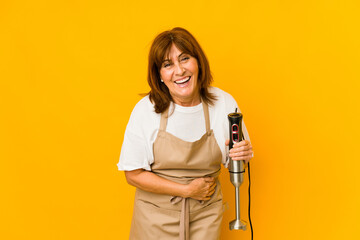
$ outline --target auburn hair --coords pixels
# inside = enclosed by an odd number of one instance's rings
[[[173,44],[182,52],[190,55],[196,59],[198,63],[198,83],[200,95],[203,101],[204,101],[208,104],[212,105],[216,99],[215,95],[209,92],[208,88],[213,80],[210,70],[209,63],[202,49],[197,41],[191,33],[184,29],[179,27],[176,27],[171,30],[160,33],[154,40],[151,46],[148,58],[148,83],[151,89],[149,93],[148,92],[150,100],[154,105],[155,111],[157,113],[161,113],[165,111],[173,100],[168,88],[165,84],[161,82],[160,75],[160,70],[164,60],[168,55]]]

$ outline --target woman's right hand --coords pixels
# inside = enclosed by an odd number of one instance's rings
[[[213,193],[215,192],[216,182],[214,177],[206,177],[202,178],[199,178],[195,179],[187,185],[188,189],[188,193],[187,196],[188,197],[198,200],[209,200]]]

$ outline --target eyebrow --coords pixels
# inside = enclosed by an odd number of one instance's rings
[[[180,58],[183,54],[187,54],[188,53],[183,52],[177,57]],[[170,59],[164,59],[164,61],[162,62],[171,61]]]

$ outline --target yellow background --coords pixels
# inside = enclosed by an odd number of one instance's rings
[[[359,189],[359,79],[359,0],[325,0],[283,1],[279,0],[233,1],[108,1],[4,1],[0,2],[0,145],[0,194],[0,239],[49,239],[53,240],[88,239],[111,240],[128,238],[135,189],[127,184],[123,173],[116,169],[126,124],[133,107],[140,98],[137,94],[149,91],[146,81],[147,55],[152,39],[160,32],[176,26],[184,27],[196,36],[209,58],[216,86],[232,94],[238,102],[251,136],[255,154],[251,164],[252,190],[252,216],[255,240],[282,239],[359,239],[360,194]],[[230,204],[230,209],[225,213],[221,239],[250,239],[249,231],[228,231],[228,222],[234,218],[233,188],[228,179],[228,173],[223,170],[222,179],[225,198]],[[241,188],[242,216],[246,221],[247,197],[247,180]]]

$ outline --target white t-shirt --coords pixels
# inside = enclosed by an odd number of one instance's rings
[[[129,171],[139,169],[151,170],[151,165],[154,161],[153,152],[153,144],[156,138],[160,124],[161,114],[155,113],[154,106],[147,95],[137,103],[133,110],[126,128],[119,161],[117,165],[119,170]],[[185,141],[193,142],[201,138],[206,131],[205,121],[202,103],[198,105],[190,107],[185,107],[175,104],[170,104],[169,114],[166,131],[179,138]],[[209,105],[210,127],[213,131],[217,142],[222,152],[222,162],[227,168],[227,162],[228,148],[225,144],[225,140],[229,138],[229,131],[228,114],[234,112],[236,108],[240,111],[234,98],[229,94],[216,87],[210,87],[209,92],[213,93],[218,98],[213,105]],[[250,140],[243,120],[242,123],[242,128],[245,140]]]

